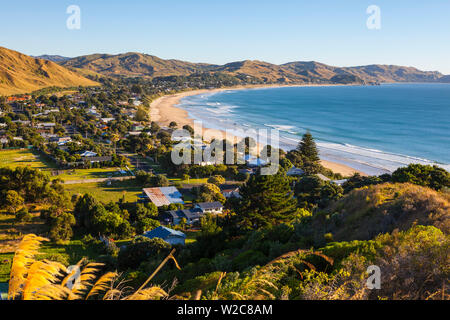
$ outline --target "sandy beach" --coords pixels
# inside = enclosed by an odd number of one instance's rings
[[[153,101],[150,107],[150,116],[151,120],[156,122],[162,126],[168,126],[172,121],[176,122],[179,128],[187,124],[194,127],[194,119],[189,118],[187,110],[175,107],[180,101],[184,97],[208,93],[230,90],[251,89],[273,87],[282,87],[280,86],[274,85],[272,86],[251,86],[214,89],[195,90],[178,93],[176,94],[163,96]],[[321,162],[323,166],[330,169],[336,173],[340,173],[344,176],[349,176],[357,172],[363,175],[368,175],[365,173],[345,165],[329,161],[323,160]],[[243,138],[229,135],[225,136],[225,131],[221,130],[207,128],[203,128],[203,134],[204,140],[209,141],[215,138],[221,139],[226,137],[231,143],[236,143]],[[312,86],[314,85],[302,85],[304,86]],[[297,86],[303,86],[301,85],[294,85]],[[263,146],[259,146],[260,149]]]

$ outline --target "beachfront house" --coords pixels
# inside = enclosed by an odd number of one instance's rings
[[[197,203],[194,208],[198,209],[204,214],[209,214],[207,213],[214,214],[219,214],[223,212],[223,206],[220,202],[216,201],[217,202],[209,202]]]
[[[176,187],[156,187],[152,188],[144,188],[142,193],[139,197],[138,202],[150,202],[154,203],[158,207],[165,205],[175,204],[179,203],[180,204],[184,204],[181,194]]]
[[[143,236],[148,238],[150,239],[159,238],[167,242],[172,245],[185,245],[185,243],[186,235],[182,232],[178,231],[162,226],[161,226],[149,231],[144,233]]]

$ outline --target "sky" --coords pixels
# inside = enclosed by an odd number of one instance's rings
[[[423,70],[439,71],[450,75],[450,0],[340,0],[271,0],[126,0],[15,0],[1,2],[0,13],[0,46],[19,51],[30,55],[53,54],[71,57],[95,53],[117,54],[127,52],[138,52],[155,55],[162,58],[219,64],[250,59],[280,64],[295,61],[316,61],[337,66],[349,66],[373,64],[391,64],[413,66]],[[80,29],[68,29],[67,20],[71,15],[66,12],[69,5],[77,5],[80,9]],[[367,8],[375,4],[380,10],[380,29],[368,29],[367,21],[373,14],[367,14]]]

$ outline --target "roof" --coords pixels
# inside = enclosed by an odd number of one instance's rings
[[[80,155],[82,157],[93,157],[97,156],[97,153],[89,151],[83,151],[85,152],[81,152]]]
[[[316,174],[321,180],[325,181],[329,181],[332,180],[328,178],[322,174],[318,173],[320,174]]]
[[[156,238],[160,238],[164,240],[168,238],[169,237],[179,237],[186,238],[186,235],[182,232],[178,231],[162,226],[161,226],[154,229],[143,234],[143,236],[147,237],[151,239]]]
[[[169,205],[173,203],[179,203],[184,204],[181,194],[176,187],[157,187],[153,188],[144,188],[143,191],[147,196],[150,200],[152,202],[158,207],[164,205]]]
[[[220,202],[216,201],[217,202],[209,202],[197,203],[197,205],[200,209],[204,210],[220,208],[223,208],[223,206]]]
[[[167,213],[171,215],[174,218],[186,218],[191,220],[200,218],[203,215],[201,210],[197,209],[186,209],[182,210],[176,210],[168,211]]]
[[[292,167],[287,171],[287,175],[289,176],[294,175],[303,175],[304,173],[303,169],[297,168],[294,166]]]

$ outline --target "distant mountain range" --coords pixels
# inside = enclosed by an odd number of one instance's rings
[[[62,66],[88,70],[108,76],[143,77],[161,77],[175,75],[188,75],[201,72],[221,72],[227,74],[254,77],[267,83],[312,83],[317,82],[366,83],[395,82],[449,82],[449,77],[435,71],[422,71],[415,68],[391,65],[374,65],[351,67],[336,67],[312,61],[308,62],[293,62],[280,65],[272,64],[267,62],[250,60],[228,63],[224,65],[216,65],[204,63],[194,63],[177,60],[166,60],[150,55],[139,53],[132,52],[117,55],[101,54],[95,54],[66,59],[58,61]]]
[[[350,67],[336,67],[313,61],[305,62],[299,61],[278,65],[256,60],[247,60],[218,65],[203,63],[194,63],[171,59],[167,60],[150,55],[132,52],[114,55],[106,54],[93,54],[72,58],[55,55],[44,55],[36,57],[31,57],[12,50],[0,47],[0,94],[11,94],[28,92],[49,86],[58,86],[62,87],[98,85],[99,84],[86,78],[90,76],[125,77],[143,77],[150,78],[172,76],[186,76],[199,73],[223,73],[243,79],[250,78],[266,83],[292,84],[313,83],[370,84],[389,82],[445,82],[450,83],[450,75],[444,75],[436,71],[422,71],[412,67],[389,65],[374,65]]]
[[[93,86],[100,84],[84,77],[77,73],[50,61],[31,57],[15,51],[0,47],[0,95],[7,95],[27,93],[50,86],[66,87],[85,86]]]
[[[42,55],[40,56],[32,56],[36,58],[37,58],[54,62],[58,63],[61,62],[72,59],[70,57],[66,57],[58,55]]]

